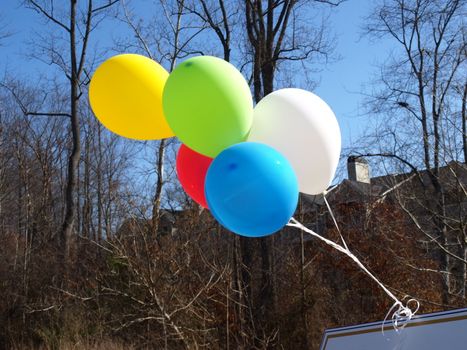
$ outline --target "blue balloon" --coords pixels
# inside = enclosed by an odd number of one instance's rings
[[[273,148],[264,144],[252,142],[243,142],[225,149],[212,161],[207,173],[205,183],[205,193],[209,209],[219,223],[231,231],[240,235],[250,237],[259,237],[269,235],[277,231],[287,224],[296,209],[298,198],[298,183],[294,170],[286,158]]]

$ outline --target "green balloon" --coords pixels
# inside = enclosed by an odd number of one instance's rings
[[[232,65],[224,60],[210,56],[199,56],[187,60],[177,66],[169,76],[163,91],[163,108],[166,119],[173,132],[185,145],[201,154],[214,158],[223,150],[232,145],[246,140],[252,124],[253,106],[251,93],[248,85],[241,73]]]

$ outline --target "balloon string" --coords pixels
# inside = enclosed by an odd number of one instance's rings
[[[391,318],[393,327],[397,332],[402,330],[408,323],[411,319],[417,312],[420,306],[418,300],[414,299],[409,299],[405,306],[400,302],[396,302],[389,310],[384,319],[381,326],[383,335],[384,335],[384,326],[389,316],[392,314]],[[411,302],[415,303],[415,307],[413,311],[409,306]],[[394,308],[396,310],[393,312]]]
[[[309,229],[292,217],[287,225],[288,226],[297,228],[315,237],[351,258],[368,276],[372,278],[389,297],[394,300],[394,303],[388,312],[383,322],[382,326],[383,328],[385,322],[392,313],[391,317],[393,326],[396,331],[402,330],[405,326],[417,312],[419,307],[419,302],[414,299],[410,299],[405,305],[381,282],[375,277],[347,247],[344,247],[324,237]],[[417,304],[413,312],[409,306],[411,302]],[[384,334],[384,327],[383,332]]]
[[[332,210],[326,198],[327,191],[326,193],[323,193],[323,198],[329,212],[340,237],[344,247],[345,247],[346,250],[349,250],[347,245],[342,235],[336,219]]]

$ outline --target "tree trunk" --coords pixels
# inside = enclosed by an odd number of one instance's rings
[[[304,236],[304,232],[305,231],[301,230],[300,235],[300,245],[301,249],[300,260],[300,275],[301,297],[301,301],[300,305],[301,311],[301,319],[303,327],[303,336],[302,343],[303,349],[309,349],[308,336],[307,310],[306,305],[306,294],[305,271],[305,255]],[[299,203],[299,208],[300,222],[304,222],[303,210],[302,205],[302,201],[300,198]]]
[[[77,184],[77,177],[76,175],[79,164],[81,146],[80,143],[80,135],[78,111],[78,98],[79,80],[76,57],[75,27],[76,15],[76,6],[77,0],[71,0],[70,4],[70,44],[71,66],[70,93],[70,113],[72,137],[72,149],[69,157],[68,164],[67,181],[65,193],[65,197],[66,209],[62,232],[59,239],[62,258],[65,262],[68,257],[69,253],[69,242],[73,232],[76,209],[75,195]]]
[[[162,139],[159,144],[157,156],[157,169],[156,171],[157,175],[157,179],[155,193],[153,203],[151,229],[153,235],[156,239],[158,236],[158,232],[160,217],[160,213],[162,193],[164,182],[164,163],[166,140]]]
[[[462,122],[463,145],[463,147],[464,163],[467,164],[467,118],[466,114],[467,104],[467,84],[465,84],[464,87],[462,101],[462,108],[461,112]]]
[[[98,143],[97,147],[98,149],[97,172],[96,176],[97,184],[97,241],[101,243],[102,237],[103,226],[102,217],[103,208],[102,177],[102,134],[102,127],[99,122],[97,126],[98,138]]]
[[[91,238],[90,222],[91,218],[91,209],[90,186],[90,141],[88,136],[85,141],[84,160],[84,168],[83,170],[84,174],[82,195],[83,195],[82,213],[81,218],[81,235],[87,238]]]

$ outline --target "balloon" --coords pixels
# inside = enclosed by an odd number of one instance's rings
[[[335,173],[339,159],[341,147],[341,139],[340,130],[335,115],[327,104],[313,93],[299,89],[292,88],[275,91],[263,98],[254,108],[253,124],[247,141],[261,142],[272,146],[284,155],[290,162],[294,168],[298,179],[300,191],[307,194],[320,194],[330,185]]]
[[[234,144],[245,140],[250,129],[252,121],[253,106],[251,94],[249,87],[242,75],[233,65],[219,58],[208,56],[200,56],[189,59],[178,65],[168,78],[163,94],[163,107],[168,122],[177,137],[186,145],[197,152],[213,158],[224,149]]]
[[[194,151],[182,144],[178,152],[176,160],[176,169],[179,180],[186,193],[196,202],[205,208],[208,207],[205,197],[204,191],[205,189],[205,179],[207,171],[213,159],[202,155]]]
[[[165,83],[168,77],[168,72],[156,62],[144,56],[133,54],[123,54],[112,57],[101,64],[95,72],[91,80],[89,90],[89,98],[92,109],[96,116],[105,127],[115,133],[128,138],[143,140],[152,140],[172,137],[173,133],[165,120],[162,105],[162,94]]]
[[[260,143],[244,142],[230,147],[219,154],[213,161],[207,172],[205,187],[205,193],[209,208],[214,217],[226,228],[240,235],[251,237],[259,237],[271,234],[285,226],[296,209],[298,198],[298,182],[292,167],[284,156],[271,147]]]

